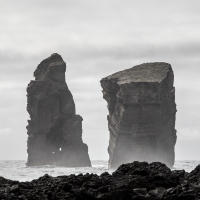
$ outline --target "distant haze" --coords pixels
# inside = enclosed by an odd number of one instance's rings
[[[200,0],[188,0],[164,1],[156,0],[146,1],[126,0],[128,1],[116,0],[99,1],[95,0],[56,0],[36,0],[32,1],[22,0],[0,0],[0,160],[13,159],[27,159],[27,140],[26,125],[29,118],[26,108],[26,88],[30,80],[34,79],[33,72],[41,61],[53,53],[59,53],[67,64],[66,81],[75,101],[77,113],[83,117],[83,140],[89,147],[89,153],[92,160],[108,160],[107,150],[109,138],[109,132],[107,126],[107,105],[101,92],[100,79],[113,73],[146,62],[166,62],[171,64],[174,71],[175,80],[177,111],[176,127],[177,131],[176,160],[191,159],[200,160],[200,133],[200,32]]]

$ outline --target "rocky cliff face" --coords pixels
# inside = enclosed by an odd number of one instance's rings
[[[92,166],[89,158],[87,145],[82,142],[82,117],[75,114],[75,105],[72,94],[69,90],[65,81],[65,77],[66,65],[62,58],[59,54],[52,54],[51,56],[40,63],[34,73],[35,80],[29,83],[27,89],[27,110],[30,115],[30,121],[29,119],[27,128],[28,132],[28,160],[27,165],[38,165],[51,164],[64,165],[70,167]]]
[[[175,118],[176,111],[175,96],[175,89],[173,86],[174,77],[172,69],[170,65],[166,63],[146,63],[134,67],[114,74],[104,78],[101,81],[101,85],[103,89],[103,97],[108,103],[108,108],[109,112],[108,119],[108,126],[110,133],[110,138],[108,150],[109,154],[109,168],[117,168],[120,164],[135,161],[149,161],[147,162],[159,161],[164,163],[170,167],[174,165],[174,148],[176,141]]]

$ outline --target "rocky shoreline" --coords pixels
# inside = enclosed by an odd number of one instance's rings
[[[149,164],[146,162],[136,162],[121,165],[118,169],[111,174],[105,172],[100,175],[92,174],[84,174],[64,176],[52,177],[46,174],[38,179],[33,180],[30,182],[20,182],[7,179],[0,177],[0,199],[4,200],[13,200],[18,199],[27,200],[31,199],[38,200],[44,199],[53,200],[59,199],[74,200],[92,200],[96,199],[113,200],[188,200],[195,200],[200,199],[200,164],[192,171],[188,173],[183,170],[171,170],[164,164],[157,162]]]

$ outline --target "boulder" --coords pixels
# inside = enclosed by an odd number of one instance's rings
[[[27,164],[28,166],[37,165],[55,164],[73,167],[92,166],[89,158],[87,145],[82,142],[82,123],[83,119],[80,115],[76,115],[73,97],[65,81],[66,64],[59,54],[54,53],[49,57],[41,62],[36,69],[34,73],[35,80],[33,80],[28,84],[27,91],[27,110],[30,116],[30,120],[28,120],[27,132],[28,136],[28,159]]]
[[[123,70],[106,77],[100,81],[103,89],[103,98],[107,101],[108,105],[109,115],[107,116],[108,122],[108,126],[110,133],[110,137],[108,150],[109,154],[109,168],[116,168],[123,163],[128,163],[133,161],[162,162],[171,167],[173,166],[175,157],[174,148],[176,141],[175,118],[176,114],[175,93],[175,89],[173,85],[174,79],[173,71],[170,64],[158,62],[156,63],[147,63],[135,66],[129,69]]]

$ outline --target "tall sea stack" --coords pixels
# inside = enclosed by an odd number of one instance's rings
[[[91,164],[88,153],[88,147],[82,140],[82,118],[80,115],[76,115],[75,110],[75,105],[73,97],[66,84],[65,79],[66,64],[60,55],[55,53],[40,63],[34,73],[35,80],[29,83],[27,89],[27,110],[30,115],[30,120],[28,120],[27,132],[28,136],[28,158],[27,165],[30,166],[36,165],[55,164],[70,167],[76,167],[91,166]]]
[[[107,116],[108,122],[108,126],[110,133],[110,137],[108,150],[109,156],[109,168],[117,168],[120,164],[135,161],[145,161],[149,162],[158,161],[165,163],[167,166],[172,167],[174,163],[175,156],[174,149],[176,141],[175,118],[176,114],[175,93],[175,88],[173,87],[174,77],[171,65],[166,63],[145,63],[113,74],[104,78],[100,81],[103,89],[103,98],[107,101],[108,105],[109,115]]]

